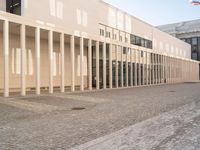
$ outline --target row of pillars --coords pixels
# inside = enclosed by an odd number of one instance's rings
[[[167,83],[171,83],[171,74],[167,75],[166,71],[172,72],[171,69],[173,64],[173,60],[171,60],[166,56],[161,55],[162,69],[157,69],[155,65],[149,64],[151,70],[161,71],[161,72],[153,74],[143,71],[143,81],[139,80],[139,83],[137,83],[137,67],[135,63],[135,73],[134,78],[136,85],[140,86],[145,84],[144,76],[146,76],[146,82],[147,85],[155,84],[164,83],[164,79],[167,79]],[[9,21],[5,20],[3,23],[3,41],[4,63],[4,96],[7,97],[9,96]],[[21,95],[24,96],[26,95],[26,82],[25,67],[26,53],[25,55],[26,47],[26,28],[25,24],[20,24],[20,35],[21,57]],[[36,74],[35,78],[36,94],[40,95],[40,62],[40,28],[36,26],[35,31],[35,46],[36,56],[35,60],[36,66]],[[48,34],[48,43],[49,65],[49,93],[54,93],[53,82],[53,31],[49,29]],[[64,33],[60,33],[60,42],[61,64],[61,81],[60,88],[61,92],[65,92],[65,68],[64,64],[65,60],[65,54]],[[70,38],[70,44],[71,66],[71,91],[74,92],[75,90],[75,36],[71,35]],[[132,50],[130,52],[131,59],[130,57],[131,64],[136,61],[132,57],[134,54],[134,58],[139,58],[139,65],[143,65],[143,70],[144,68],[145,62],[148,66],[148,57],[141,62],[140,58],[140,50],[137,54],[135,49],[134,52],[132,49],[126,48],[127,52],[126,53],[126,85],[128,86],[129,79],[128,66],[128,50]],[[83,67],[84,45],[84,38],[80,36],[80,90],[84,92],[84,82]],[[88,38],[88,67],[89,73],[88,77],[89,81],[88,82],[89,90],[92,90],[92,40]],[[99,41],[95,41],[96,53],[96,87],[97,91],[100,87],[99,82]],[[114,45],[109,44],[109,88],[113,88],[112,63],[113,58],[112,55],[112,50]],[[106,42],[103,42],[103,88],[106,89]],[[116,65],[116,89],[119,87],[118,80],[118,65]],[[133,86],[133,66],[131,65],[131,86]],[[123,86],[123,65],[121,65],[121,81]],[[157,60],[158,54],[153,55],[153,60]],[[118,53],[116,53],[116,64],[118,63]],[[141,76],[141,67],[139,67],[139,76]],[[123,48],[121,54],[122,52],[121,59],[123,63]],[[117,52],[120,46],[115,45]],[[162,76],[157,77],[158,73]],[[167,66],[169,66],[169,70],[166,69]],[[151,79],[149,83],[147,79]],[[149,53],[145,51],[146,55]],[[139,56],[136,55],[139,54]]]

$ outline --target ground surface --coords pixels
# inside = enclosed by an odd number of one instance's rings
[[[170,85],[114,90],[68,94],[57,94],[50,96],[42,96],[40,97],[34,96],[10,98],[8,99],[0,98],[0,149],[18,149],[22,150],[33,149],[89,149],[93,150],[114,149],[134,149],[138,150],[149,149],[200,149],[200,83],[186,83],[184,84]],[[86,108],[83,110],[71,110],[75,107],[81,107]]]

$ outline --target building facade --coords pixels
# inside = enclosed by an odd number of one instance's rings
[[[191,45],[191,57],[193,60],[197,60],[200,61],[200,18],[199,20],[195,20],[183,22],[177,23],[166,25],[158,26],[159,29],[170,34],[175,37],[178,38]]]
[[[13,92],[21,92],[22,96],[34,91],[38,95],[46,91],[50,93],[57,91],[64,92],[68,90],[73,91],[95,90],[110,88],[117,88],[175,83],[197,80],[199,79],[199,62],[191,59],[191,46],[184,42],[159,30],[148,24],[100,0],[89,0],[86,2],[82,0],[43,0],[38,3],[32,0],[0,0],[0,43],[0,56],[2,61],[0,61],[0,86],[1,92],[6,97]]]

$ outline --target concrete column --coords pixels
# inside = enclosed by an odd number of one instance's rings
[[[48,42],[49,56],[49,93],[52,94],[53,92],[53,32],[51,29],[48,33]]]
[[[112,68],[113,68],[112,63],[112,56],[113,58],[112,54],[112,50],[113,46],[111,43],[109,46],[109,81],[110,89],[112,89],[113,81],[112,83],[113,79]]]
[[[153,86],[155,83],[155,54],[152,54],[152,74]]]
[[[131,65],[130,72],[131,70],[130,77],[131,83],[131,87],[133,87],[133,51],[134,50],[130,49],[130,59]]]
[[[158,58],[156,53],[155,56],[155,81],[157,85],[158,83],[158,59],[156,58]]]
[[[83,61],[84,57],[83,59],[84,53],[84,41],[83,37],[80,37],[80,90],[83,91],[84,91],[84,78],[83,71],[83,67],[84,59]]]
[[[169,64],[170,62],[170,83],[173,83],[172,75],[173,69],[173,60],[170,56]]]
[[[149,83],[151,86],[151,78],[152,74],[151,76],[151,71],[152,67],[150,66],[152,66],[151,61],[151,53],[149,53]]]
[[[161,55],[158,55],[158,83],[161,84],[161,73],[162,75],[161,66]]]
[[[107,87],[106,82],[106,44],[104,41],[103,46],[103,89],[106,89],[106,85]]]
[[[70,38],[70,48],[71,62],[71,91],[74,92],[75,90],[75,37],[72,35]]]
[[[149,79],[149,72],[148,59],[148,52],[146,52],[146,62],[145,60],[146,68],[146,85],[148,85]]]
[[[137,66],[137,62],[138,54],[137,56],[138,51],[136,50],[134,50],[135,58],[134,56],[135,60],[135,73],[134,71],[135,75],[134,77],[135,77],[134,81],[135,79],[135,86],[138,86],[137,77],[137,71],[138,73]]]
[[[40,80],[41,82],[40,75],[40,29],[38,26],[35,30],[35,41],[36,55],[35,54],[36,58],[35,61],[36,59],[36,94],[39,95],[40,95]]]
[[[100,87],[99,84],[99,41],[97,41],[96,44],[96,88],[98,91]]]
[[[124,86],[124,81],[123,68],[123,47],[120,46],[121,50],[121,83],[122,89]]]
[[[89,76],[89,89],[91,92],[92,88],[92,41],[90,38],[88,41],[88,62]]]
[[[65,62],[65,55],[64,48],[65,50],[64,43],[65,45],[64,37],[64,33],[61,33],[60,36],[60,46],[61,60],[61,88],[60,89],[63,94],[65,91],[65,64],[64,66]]]
[[[23,24],[21,25],[20,26],[20,38],[21,54],[21,95],[24,96],[26,95],[26,76],[25,72],[26,66],[26,32],[25,25]]]
[[[139,65],[139,86],[141,86],[141,51],[138,51]]]
[[[128,54],[129,56],[128,52],[128,48],[126,48],[126,87],[130,86],[128,85],[129,77],[128,64]]]
[[[119,49],[118,51],[118,45],[116,45],[116,88],[120,87],[119,86],[119,81],[118,83],[119,79],[118,76],[119,78],[119,72],[118,71],[119,67],[118,58],[118,53]]]
[[[158,70],[158,84],[160,84],[161,78],[161,73],[160,68],[161,70],[160,63],[161,65],[160,60],[161,62],[160,57],[160,55],[157,55],[157,60],[158,64],[157,62]]]
[[[4,97],[8,97],[9,95],[9,23],[6,19],[3,23],[3,47],[4,63],[4,81],[3,79],[4,83]]]
[[[171,58],[172,57],[168,56],[168,72],[169,70],[168,77],[168,83],[171,83]]]
[[[143,78],[142,85],[145,85],[145,52],[143,51],[142,65],[143,66],[142,70],[143,68],[142,74]]]
[[[163,83],[164,79],[163,74],[164,76],[163,70],[164,72],[163,65],[164,67],[163,62],[163,55],[161,55],[161,82],[163,85],[164,81]]]

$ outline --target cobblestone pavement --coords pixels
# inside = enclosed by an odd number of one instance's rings
[[[137,143],[142,144],[134,148],[138,149],[143,149],[142,145],[145,145],[145,142],[149,142],[146,138],[152,138],[152,131],[156,130],[154,135],[159,135],[160,131],[165,130],[166,135],[161,137],[160,141],[156,141],[148,148],[157,149],[162,149],[170,146],[177,142],[188,143],[189,146],[184,148],[190,149],[191,140],[196,146],[192,148],[199,148],[200,134],[200,130],[198,126],[200,126],[200,116],[199,112],[200,104],[200,83],[186,83],[184,84],[168,85],[113,90],[108,90],[95,92],[91,92],[67,94],[57,94],[51,95],[19,97],[5,99],[0,97],[0,149],[26,150],[29,149],[69,149],[107,135],[119,132],[122,130],[128,131],[134,127],[134,130],[130,133],[134,133],[143,127],[146,130],[140,133],[144,135],[135,134],[142,137],[138,140],[135,136]],[[182,138],[181,134],[189,134],[192,139]],[[83,110],[71,110],[75,107],[79,107],[86,108]],[[161,129],[159,130],[154,127],[153,123],[161,124],[157,127]],[[187,127],[190,132],[184,132]],[[146,131],[150,131],[147,136],[145,131]],[[194,122],[190,126],[190,120]],[[176,113],[178,117],[173,117]],[[172,125],[174,130],[170,130]],[[159,119],[166,121],[160,122]],[[186,113],[189,115],[188,120]],[[185,118],[185,122],[181,121]],[[178,125],[182,126],[180,129]]]

